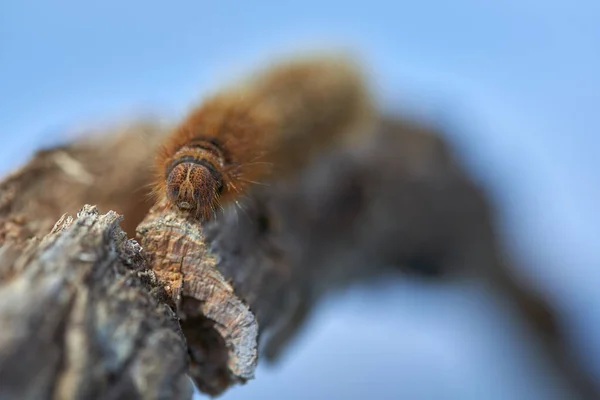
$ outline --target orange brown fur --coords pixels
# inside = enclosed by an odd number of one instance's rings
[[[158,154],[156,165],[157,175],[155,193],[161,198],[166,196],[170,202],[202,219],[208,219],[217,206],[226,204],[242,195],[250,186],[275,176],[285,174],[301,168],[313,155],[355,132],[368,130],[367,123],[371,122],[371,102],[359,70],[347,59],[335,57],[317,57],[277,63],[247,80],[208,97],[184,119],[167,138]]]

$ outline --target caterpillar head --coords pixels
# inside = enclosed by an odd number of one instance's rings
[[[223,180],[221,174],[210,162],[205,159],[199,159],[192,156],[184,156],[174,160],[167,168],[166,173],[166,195],[169,202],[181,210],[189,213],[197,217],[208,219],[219,203],[219,196],[223,189]]]

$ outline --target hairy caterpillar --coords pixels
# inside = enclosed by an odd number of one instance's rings
[[[257,184],[272,176],[286,174],[299,168],[318,152],[358,133],[366,131],[373,115],[370,96],[359,68],[349,58],[337,56],[315,56],[277,62],[245,80],[211,95],[190,112],[182,122],[169,134],[158,153],[156,163],[155,194],[161,198],[166,197],[170,204],[202,220],[209,219],[216,209],[239,197],[253,184]]]

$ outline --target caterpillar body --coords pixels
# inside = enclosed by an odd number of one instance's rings
[[[277,62],[243,81],[215,93],[208,97],[188,114],[185,118],[166,138],[157,155],[155,194],[168,200],[169,204],[202,220],[210,219],[218,207],[229,203],[245,193],[251,185],[298,170],[320,151],[335,146],[339,141],[367,131],[373,119],[372,102],[360,69],[349,58],[336,56],[318,56]]]

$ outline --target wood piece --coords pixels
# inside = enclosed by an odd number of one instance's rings
[[[192,387],[187,375],[187,348],[175,314],[162,300],[166,295],[151,271],[147,269],[139,244],[128,239],[119,226],[120,216],[112,211],[100,216],[95,206],[84,206],[75,219],[65,214],[43,239],[31,238],[26,243],[5,241],[0,250],[0,399],[191,399]]]
[[[462,170],[436,132],[394,118],[384,120],[378,132],[357,149],[341,149],[315,161],[295,178],[256,188],[239,208],[230,208],[215,222],[202,227],[171,214],[159,204],[148,215],[139,230],[149,260],[168,287],[169,302],[179,315],[192,360],[190,374],[201,390],[213,395],[221,393],[230,385],[251,379],[259,353],[269,360],[276,360],[321,297],[351,283],[367,281],[369,277],[391,270],[416,273],[438,279],[480,279],[514,302],[524,320],[530,323],[546,354],[580,398],[595,398],[596,389],[585,372],[571,360],[556,312],[530,289],[516,280],[498,245],[487,198]],[[101,138],[79,139],[62,147],[40,151],[29,163],[0,182],[0,287],[6,282],[21,281],[26,263],[40,264],[39,240],[30,238],[46,235],[63,212],[74,212],[87,203],[96,203],[102,213],[114,209],[125,214],[126,231],[130,234],[151,206],[142,190],[152,179],[147,168],[164,127],[141,123]],[[68,355],[67,348],[54,348],[53,356],[45,356],[51,346],[35,354],[38,365],[29,372],[27,348],[13,362],[12,369],[26,374],[39,369],[52,370],[53,358]],[[15,327],[18,320],[29,318],[12,311],[21,298],[31,296],[25,284],[4,300],[2,311]],[[51,377],[36,385],[25,379],[12,379],[11,390],[45,390],[59,385]],[[40,303],[40,317],[60,314],[61,303]],[[57,318],[38,320],[38,332],[53,331]],[[148,397],[157,396],[158,387],[147,387]],[[154,360],[156,348],[150,348],[144,357]],[[88,332],[79,337],[90,340],[95,338]],[[83,372],[94,374],[88,363]],[[82,234],[80,247],[89,242]],[[26,339],[34,343],[33,330]],[[170,366],[170,358],[159,352]],[[56,238],[68,233],[54,232]]]
[[[217,261],[206,247],[205,238],[199,224],[185,219],[179,213],[166,211],[163,204],[154,208],[154,212],[161,208],[157,219],[146,219],[138,229],[150,264],[160,280],[166,283],[165,287],[172,297],[190,348],[192,364],[190,374],[201,390],[212,395],[218,395],[233,383],[243,383],[252,378],[257,361],[258,324],[247,305],[237,297],[232,286],[215,267]]]
[[[490,285],[494,291],[514,302],[517,311],[540,341],[543,352],[578,398],[593,399],[597,390],[587,374],[572,361],[566,342],[561,337],[555,311],[540,297],[516,279],[498,241],[493,224],[493,212],[484,193],[463,170],[439,135],[433,130],[393,118],[383,120],[377,132],[359,147],[340,149],[314,161],[311,166],[293,178],[257,187],[237,206],[227,208],[218,218],[202,227],[160,204],[154,207],[138,228],[139,238],[157,275],[166,282],[182,320],[210,315],[214,330],[203,331],[212,335],[216,329],[221,337],[220,375],[219,385],[207,385],[205,368],[197,368],[192,377],[204,391],[217,395],[229,384],[247,381],[256,365],[255,353],[260,336],[260,354],[275,362],[320,298],[351,283],[367,281],[371,277],[391,270],[415,273],[441,279],[475,279]],[[188,333],[193,363],[201,364],[206,356],[194,361],[194,342]],[[200,333],[194,340],[202,341]]]

